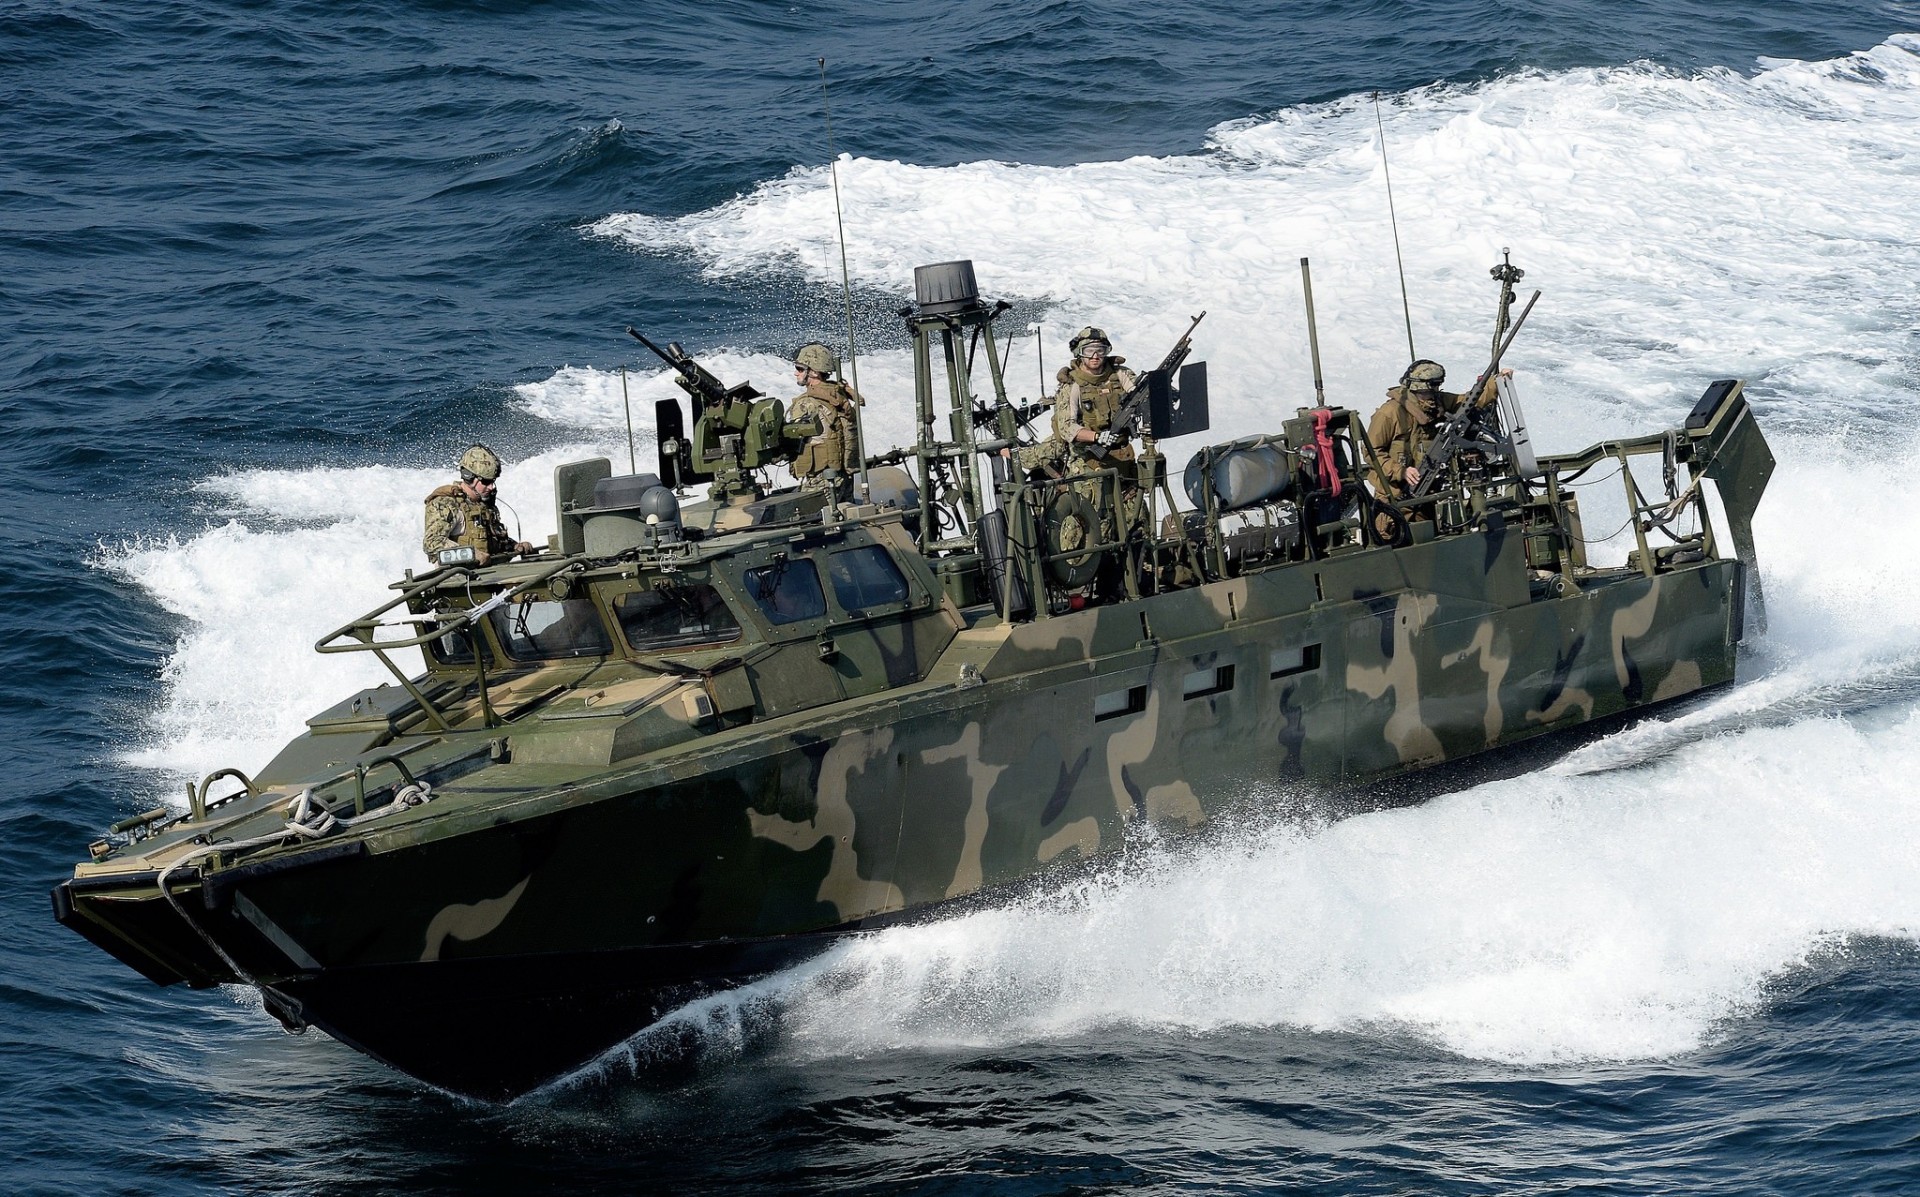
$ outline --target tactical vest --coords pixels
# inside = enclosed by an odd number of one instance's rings
[[[1134,372],[1119,365],[1123,358],[1108,358],[1113,368],[1094,381],[1084,381],[1072,367],[1063,367],[1056,377],[1063,386],[1056,398],[1055,429],[1064,442],[1070,440],[1068,431],[1074,423],[1096,433],[1112,428],[1122,401],[1138,380]],[[1107,456],[1118,461],[1132,460],[1132,446],[1123,444],[1112,450]],[[1086,446],[1078,442],[1068,442],[1076,456],[1086,455]]]
[[[795,459],[792,469],[797,478],[807,479],[828,469],[837,469],[850,473],[855,469],[855,437],[852,411],[856,401],[853,392],[843,383],[832,381],[817,381],[808,384],[807,391],[790,402],[789,420],[818,419],[822,432],[809,438]]]
[[[477,551],[491,553],[510,543],[495,506],[491,501],[471,499],[461,485],[451,484],[437,488],[426,497],[429,503],[436,499],[454,499],[447,535],[455,544],[470,547]]]

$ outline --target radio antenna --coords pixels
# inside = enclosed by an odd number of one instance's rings
[[[630,463],[630,474],[637,474],[637,463],[626,368],[624,364],[619,369],[622,386],[623,406],[625,410]]]
[[[1411,327],[1410,309],[1400,242],[1397,229],[1397,213],[1395,208],[1383,121],[1380,114],[1379,94],[1377,90],[1371,94],[1380,138],[1383,171],[1389,203],[1390,217],[1405,318],[1410,361],[1418,359]]]
[[[1036,346],[1036,360],[1038,379],[1038,390],[1036,394],[1036,401],[1044,400],[1046,396],[1046,386],[1044,366],[1044,353],[1042,339],[1043,327],[1041,323],[1036,322],[1029,325],[1029,330],[1035,336]]]
[[[850,278],[847,261],[845,232],[837,173],[837,153],[834,143],[825,59],[823,55],[817,59],[825,114],[830,173],[834,198],[842,274],[849,372],[852,388],[859,395],[857,356],[851,307]],[[860,402],[856,401],[851,408],[854,428],[860,492],[863,501],[871,493],[864,449],[863,421]]]

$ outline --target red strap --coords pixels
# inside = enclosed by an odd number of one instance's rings
[[[1323,407],[1314,410],[1316,456],[1319,480],[1336,498],[1341,492],[1342,484],[1335,463],[1333,443],[1327,429],[1333,412]]]

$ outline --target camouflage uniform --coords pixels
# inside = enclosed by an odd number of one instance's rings
[[[1135,480],[1133,446],[1123,442],[1112,447],[1103,458],[1092,455],[1092,444],[1076,441],[1074,435],[1081,427],[1097,433],[1110,429],[1123,399],[1137,382],[1134,372],[1124,367],[1124,358],[1107,357],[1104,370],[1095,375],[1079,364],[1059,369],[1056,377],[1059,385],[1053,403],[1053,434],[1065,447],[1068,473],[1083,474],[1110,468],[1118,469],[1124,486],[1132,486]]]
[[[424,549],[429,558],[436,561],[438,553],[446,549],[464,546],[475,548],[477,554],[493,555],[512,552],[517,546],[501,521],[493,493],[481,499],[470,498],[460,484],[448,484],[433,491],[426,499]]]
[[[793,474],[806,486],[825,487],[826,481],[818,477],[828,469],[839,470],[842,480],[850,480],[859,467],[854,408],[862,400],[845,382],[817,379],[808,384],[804,392],[789,402],[787,420],[794,424],[817,421],[819,431],[809,437],[792,465]],[[850,481],[841,481],[842,490],[850,487]]]
[[[1065,442],[1056,434],[1052,434],[1032,445],[1014,448],[1011,458],[1022,474],[1049,468],[1058,471],[1062,469],[1066,456]]]

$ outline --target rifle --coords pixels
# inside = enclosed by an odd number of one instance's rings
[[[1141,374],[1135,384],[1122,399],[1109,429],[1117,438],[1116,445],[1132,436],[1134,425],[1148,404],[1150,375],[1157,371],[1170,374],[1179,368],[1191,351],[1191,335],[1208,313],[1204,310],[1193,319],[1189,327],[1155,370]],[[1097,459],[1103,459],[1110,451],[1109,447],[1100,445],[1096,442],[1087,446],[1085,452]]]
[[[1485,408],[1485,397],[1488,381],[1496,376],[1501,360],[1520,330],[1542,292],[1536,290],[1495,350],[1488,366],[1478,377],[1469,398],[1462,402],[1441,424],[1418,466],[1421,477],[1410,497],[1417,499],[1425,497],[1435,484],[1444,466],[1451,461],[1462,445],[1479,439],[1481,413]]]
[[[670,343],[664,350],[632,326],[628,326],[625,330],[678,372],[677,384],[705,407],[726,407],[731,401],[755,398],[759,393],[746,383],[731,389],[685,353],[677,343]]]

